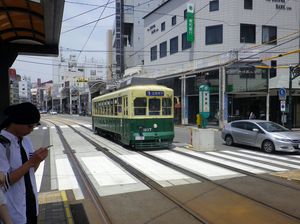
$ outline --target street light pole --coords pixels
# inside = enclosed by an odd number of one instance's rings
[[[269,115],[270,99],[270,86],[269,88],[270,84],[269,86],[270,76],[270,68],[268,68],[267,75],[267,89],[266,104],[266,120],[269,121]]]
[[[288,127],[291,131],[292,125],[292,79],[293,67],[291,66],[289,66],[289,101],[288,106],[289,104],[288,111]]]
[[[70,87],[69,90],[69,94],[70,100],[69,104],[70,110],[70,115],[72,115],[72,92]]]

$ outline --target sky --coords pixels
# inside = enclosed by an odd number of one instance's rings
[[[106,59],[106,31],[113,28],[115,8],[115,0],[65,0],[65,4],[60,39],[60,46],[63,50],[61,52],[64,57],[68,59],[69,54],[75,54],[79,57],[78,62],[83,61],[85,57],[89,59],[93,57],[105,65]],[[18,74],[22,76],[30,77],[32,82],[36,81],[37,78],[41,78],[42,82],[52,80],[52,57],[21,56],[19,55],[12,66],[12,68],[15,68]],[[83,52],[87,50],[94,50],[98,51],[94,53],[88,52]],[[80,53],[72,50],[72,49],[79,50],[84,50]]]

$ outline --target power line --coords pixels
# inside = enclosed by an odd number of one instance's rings
[[[108,0],[104,8],[99,16],[98,20],[97,21],[94,25],[94,26],[89,35],[80,52],[79,53],[78,58],[77,56],[77,60],[78,60],[82,51],[85,47],[90,39],[91,36],[94,31],[96,26],[101,18],[107,6],[110,2],[110,0]]]
[[[62,21],[62,22],[66,22],[67,21],[78,17],[91,12],[103,7],[105,7],[105,3],[104,5],[101,5],[94,8],[86,11],[82,13],[76,15],[68,18]],[[112,2],[109,4],[113,3],[115,2]]]

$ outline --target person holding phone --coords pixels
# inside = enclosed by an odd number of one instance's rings
[[[38,207],[38,198],[36,182],[34,174],[40,164],[48,155],[48,148],[42,147],[34,151],[30,140],[28,136],[33,130],[33,128],[39,125],[40,115],[38,110],[35,105],[28,102],[9,106],[9,107],[4,110],[5,119],[0,126],[0,135],[10,144],[0,144],[0,171],[5,174],[5,182],[2,187],[6,198],[8,211],[13,223],[18,224],[23,224],[28,223],[33,224],[37,223]]]

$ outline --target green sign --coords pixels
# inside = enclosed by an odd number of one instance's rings
[[[201,115],[202,118],[208,118],[210,115],[210,87],[207,85],[200,85],[199,90],[199,111]]]
[[[188,4],[187,5],[187,41],[192,42],[194,41],[194,4],[190,3]]]

